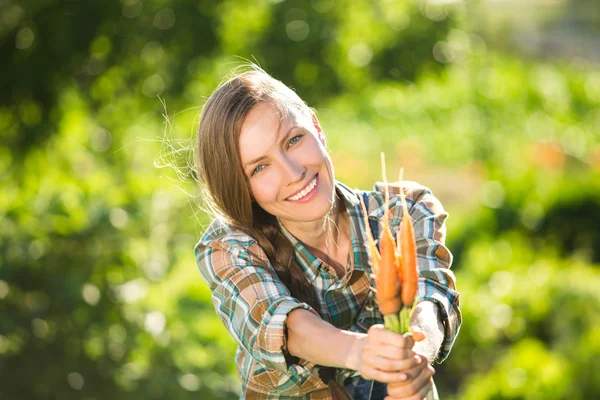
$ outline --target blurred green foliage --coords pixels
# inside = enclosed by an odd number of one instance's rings
[[[232,66],[251,59],[295,89],[317,111],[328,138],[337,178],[354,187],[369,188],[379,177],[379,151],[387,151],[390,171],[405,167],[405,176],[431,187],[450,212],[448,239],[461,292],[464,326],[452,353],[435,376],[444,399],[582,399],[600,396],[600,232],[600,76],[597,65],[580,57],[567,62],[530,61],[499,53],[486,45],[485,29],[468,3],[327,0],[297,1],[176,1],[67,2],[6,0],[0,3],[0,131],[0,368],[0,397],[4,399],[102,399],[172,398],[233,399],[240,391],[233,360],[235,345],[215,315],[208,290],[197,271],[192,249],[208,222],[189,166],[191,142],[202,103]]]

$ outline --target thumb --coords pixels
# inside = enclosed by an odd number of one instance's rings
[[[425,340],[426,336],[422,331],[417,328],[411,328],[411,331],[414,342],[419,342]]]

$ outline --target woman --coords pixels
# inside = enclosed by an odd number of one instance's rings
[[[334,169],[325,146],[325,136],[316,116],[293,91],[256,67],[223,83],[209,98],[203,109],[197,139],[197,172],[204,183],[215,219],[194,249],[199,268],[210,287],[216,311],[239,346],[236,355],[237,366],[242,385],[242,399],[327,399],[344,397],[382,399],[387,395],[394,399],[420,399],[435,396],[430,362],[446,358],[458,332],[461,320],[454,276],[449,270],[452,256],[444,245],[446,212],[429,190],[416,184],[406,185],[407,200],[414,223],[419,259],[420,276],[419,301],[411,323],[415,329],[424,333],[415,337],[419,342],[384,329],[373,296],[363,216],[359,201],[365,201],[373,229],[377,229],[384,209],[381,187],[372,192],[357,192],[334,180]],[[398,196],[392,196],[390,202],[392,230],[397,229],[401,210]]]

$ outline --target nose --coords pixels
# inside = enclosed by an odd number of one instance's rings
[[[298,163],[288,156],[284,156],[282,159],[282,168],[286,178],[287,186],[293,185],[303,181],[306,175],[307,171],[305,167]]]

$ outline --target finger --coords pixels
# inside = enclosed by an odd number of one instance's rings
[[[383,400],[397,400],[401,398],[403,399],[410,400],[421,400],[426,399],[428,394],[431,389],[432,385],[432,381],[430,383],[421,389],[416,395],[412,396],[407,399],[406,397],[394,397],[388,396]]]
[[[425,340],[426,336],[422,331],[418,330],[418,328],[411,328],[412,334],[412,335],[414,342],[419,342]]]
[[[381,332],[377,337],[378,342],[383,343],[381,344],[391,345],[398,348],[412,349],[414,345],[414,341],[411,335],[404,335],[393,332],[386,329],[386,330]]]
[[[417,394],[413,396],[410,400],[422,400],[426,399],[428,394],[431,389],[432,385],[432,383],[431,378],[430,380]]]
[[[388,394],[394,397],[401,397],[401,398],[413,396],[419,394],[426,387],[431,384],[431,378],[434,373],[433,368],[423,368],[414,379],[410,380],[410,375],[407,381],[403,383],[401,382],[388,385]]]
[[[433,376],[434,371],[433,367],[432,367],[427,364],[423,362],[422,362],[413,367],[413,368],[401,371],[403,373],[406,375],[406,382],[410,382],[415,380],[422,374],[424,370],[426,370],[430,369],[430,370]]]
[[[363,349],[363,359],[367,358],[376,357],[381,357],[393,360],[400,360],[409,359],[415,357],[417,354],[411,349],[400,348],[388,345],[378,344],[371,344]]]
[[[387,329],[381,324],[377,324],[370,327],[368,331],[369,338],[376,342],[395,346],[395,347],[412,349],[414,344],[414,340],[410,336],[406,336],[391,331]]]
[[[364,365],[376,369],[387,372],[402,372],[406,371],[411,370],[419,364],[423,362],[422,358],[416,355],[408,358],[398,359],[388,358],[378,355],[373,355],[375,356],[370,356],[364,359],[363,360]]]
[[[398,384],[403,382],[407,380],[407,375],[403,373],[399,372],[386,372],[379,370],[373,368],[369,366],[365,366],[365,367],[361,369],[360,373],[363,378],[367,380],[375,380],[379,382],[388,383],[394,383]]]

